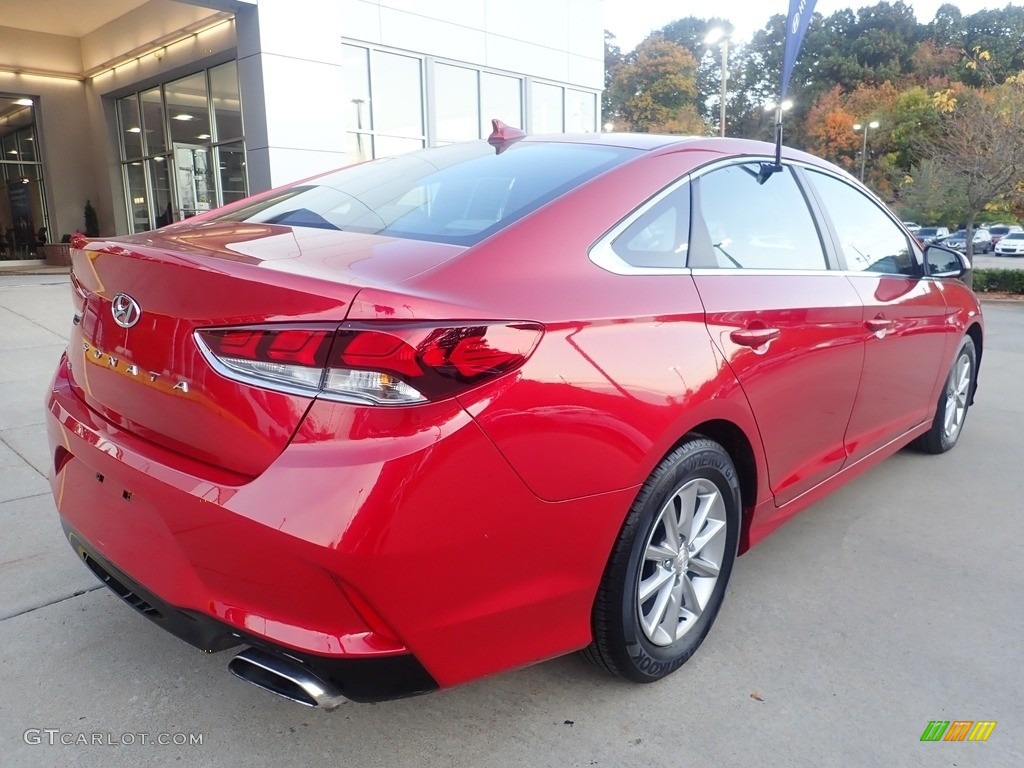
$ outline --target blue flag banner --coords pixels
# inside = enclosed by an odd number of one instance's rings
[[[812,17],[816,0],[789,0],[789,9],[785,31],[785,43],[783,59],[783,67],[780,94],[780,102],[785,98],[795,62],[804,37]]]

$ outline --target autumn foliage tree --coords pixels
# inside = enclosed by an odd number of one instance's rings
[[[703,133],[703,124],[696,112],[697,87],[696,82],[697,62],[687,49],[660,36],[650,36],[618,64],[610,74],[609,98],[613,112],[610,116],[617,127],[638,132],[676,132],[680,129],[690,132],[699,127]]]

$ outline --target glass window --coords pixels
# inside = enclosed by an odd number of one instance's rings
[[[318,184],[296,187],[225,216],[221,219],[362,232],[430,241],[472,245],[599,174],[639,154],[637,150],[580,144],[519,142],[498,155],[484,141],[437,147],[397,158],[392,157],[357,166],[351,166],[319,180]]]
[[[217,141],[229,141],[243,137],[242,114],[236,63],[232,61],[210,70],[210,93],[215,121],[215,137]]]
[[[565,128],[566,132],[596,132],[596,94],[570,89],[566,89],[565,99],[566,103]]]
[[[18,158],[21,162],[28,163],[35,162],[39,159],[36,152],[36,143],[34,130],[34,126],[29,126],[16,134],[19,154]]]
[[[159,154],[167,151],[166,130],[166,121],[161,91],[159,87],[140,93],[146,150],[147,154]]]
[[[170,118],[171,138],[174,143],[194,144],[209,141],[211,133],[205,71],[170,83],[165,86],[167,108]]]
[[[421,63],[420,59],[374,50],[373,59],[373,77],[375,83],[381,83],[382,87],[374,89],[372,107],[373,127],[377,133],[407,138],[414,137],[422,138],[424,134],[423,121]],[[378,155],[382,153],[378,146]]]
[[[124,166],[130,216],[132,223],[132,231],[136,232],[147,231],[151,229],[148,192],[143,161],[132,161]]]
[[[637,267],[686,267],[689,245],[690,213],[690,184],[684,184],[643,213],[616,238],[612,245],[614,252],[627,263]]]
[[[522,128],[522,80],[518,78],[484,72],[480,74],[481,107],[480,111],[481,125],[481,136],[487,136],[492,132],[491,120],[496,118],[510,126]]]
[[[346,90],[346,125],[349,131],[360,131],[373,129],[370,111],[370,81],[368,57],[368,50],[358,46],[342,45],[342,60],[343,74]]]
[[[247,180],[244,146],[240,143],[220,146],[218,152],[218,158],[223,204],[228,204],[244,198],[247,194]]]
[[[353,163],[362,162],[373,158],[373,138],[370,134],[349,132],[346,137],[346,163]]]
[[[175,211],[172,202],[172,193],[170,171],[166,157],[157,157],[148,161],[151,188],[152,214],[156,227],[164,226],[173,222],[179,217],[175,215]]]
[[[532,110],[532,132],[537,134],[550,133],[558,133],[563,131],[563,91],[561,87],[534,82],[532,86],[531,106]]]
[[[813,270],[827,270],[825,254],[819,234],[803,194],[790,170],[775,174],[763,184],[758,182],[758,163],[731,166],[710,172],[699,179],[701,222],[700,242],[706,243],[706,247],[691,252],[690,265],[697,267],[709,266],[725,268]],[[695,232],[693,236],[696,245],[699,235]]]
[[[822,199],[837,235],[847,270],[879,272],[893,274],[914,275],[918,271],[906,236],[897,223],[874,201],[852,186],[834,177],[818,172],[808,171],[815,187]]]
[[[478,74],[476,70],[439,63],[434,66],[434,102],[436,118],[436,139],[440,142],[451,142],[471,140],[480,138],[478,86]]]
[[[35,127],[35,100],[19,96],[0,96],[0,203],[0,259],[42,258],[38,246],[61,236],[52,232],[49,227],[43,172]]]
[[[143,131],[137,98],[136,94],[118,100],[117,106],[125,159],[143,157],[142,135]]]

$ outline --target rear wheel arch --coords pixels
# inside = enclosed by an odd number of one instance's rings
[[[750,513],[757,503],[758,481],[758,469],[756,456],[751,442],[744,430],[732,422],[721,418],[704,422],[693,427],[674,444],[666,455],[670,454],[687,441],[696,437],[705,437],[714,441],[724,448],[732,460],[738,474],[741,493],[741,528],[740,553],[744,552],[748,547],[747,529],[749,524]]]
[[[982,360],[983,352],[983,333],[980,324],[976,322],[970,325],[967,329],[966,334],[971,337],[975,347],[976,360],[975,363],[974,380],[972,384],[971,398],[970,402],[973,404],[974,394],[977,388],[978,376]]]

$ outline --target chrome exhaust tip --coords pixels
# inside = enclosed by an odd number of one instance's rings
[[[228,665],[229,671],[236,676],[260,688],[299,704],[331,710],[348,700],[338,690],[315,675],[299,664],[286,658],[253,648],[249,648],[232,658]]]

